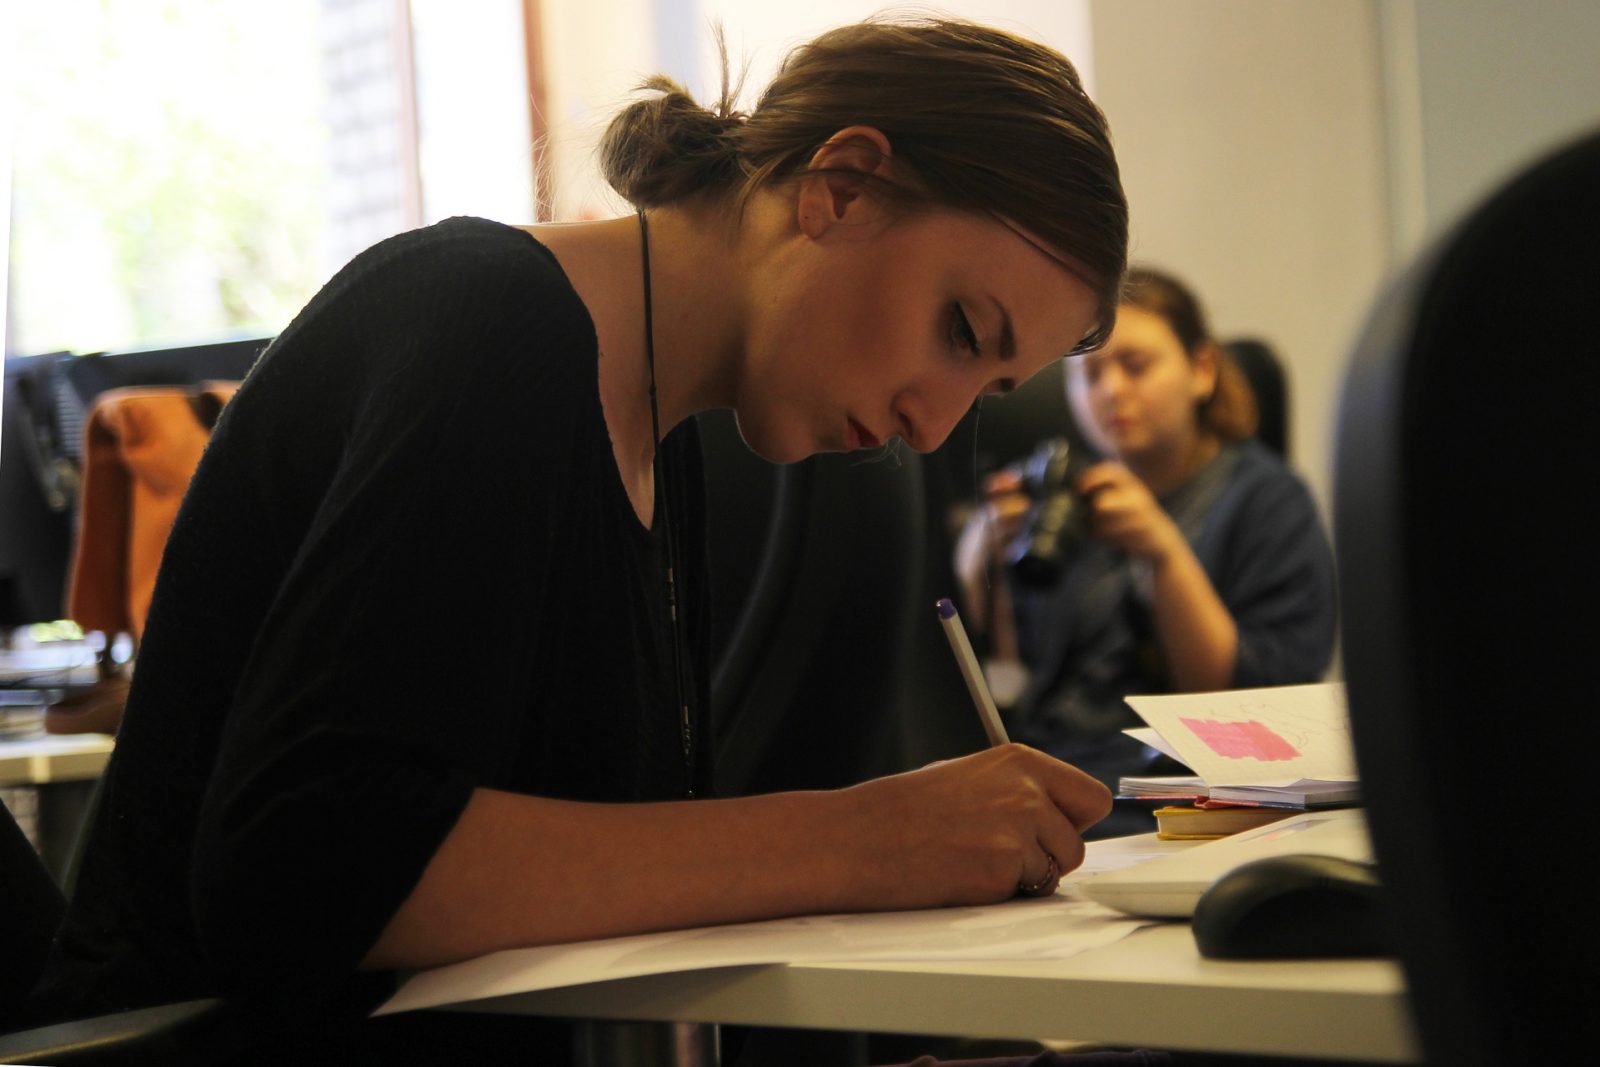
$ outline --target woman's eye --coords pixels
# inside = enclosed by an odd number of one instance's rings
[[[981,354],[981,349],[975,333],[963,309],[958,302],[951,305],[951,317],[950,338],[952,342],[971,351],[975,355]]]

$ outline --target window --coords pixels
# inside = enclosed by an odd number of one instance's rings
[[[13,160],[7,350],[16,353],[118,349],[274,331],[327,275],[328,132],[316,0],[282,0],[266,5],[242,0],[54,0],[47,4],[15,4]]]

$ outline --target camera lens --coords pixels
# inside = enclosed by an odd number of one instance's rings
[[[1063,438],[1040,444],[1024,466],[1023,486],[1034,501],[1021,531],[1011,544],[1007,553],[1008,563],[1018,583],[1032,587],[1048,586],[1057,580],[1065,563],[1077,549],[1087,531],[1086,505],[1076,490],[1076,484],[1087,463]]]

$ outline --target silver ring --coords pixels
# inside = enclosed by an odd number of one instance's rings
[[[1046,850],[1047,872],[1037,881],[1030,884],[1019,881],[1017,888],[1019,894],[1032,896],[1043,895],[1053,891],[1060,874],[1058,864],[1054,856]]]

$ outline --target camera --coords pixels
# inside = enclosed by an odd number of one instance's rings
[[[1032,587],[1047,587],[1057,580],[1064,564],[1088,535],[1089,510],[1087,501],[1076,489],[1079,478],[1093,462],[1083,449],[1074,447],[1064,437],[1040,443],[1022,466],[1021,488],[1033,501],[1021,530],[1007,548],[1006,559],[1018,583]]]

